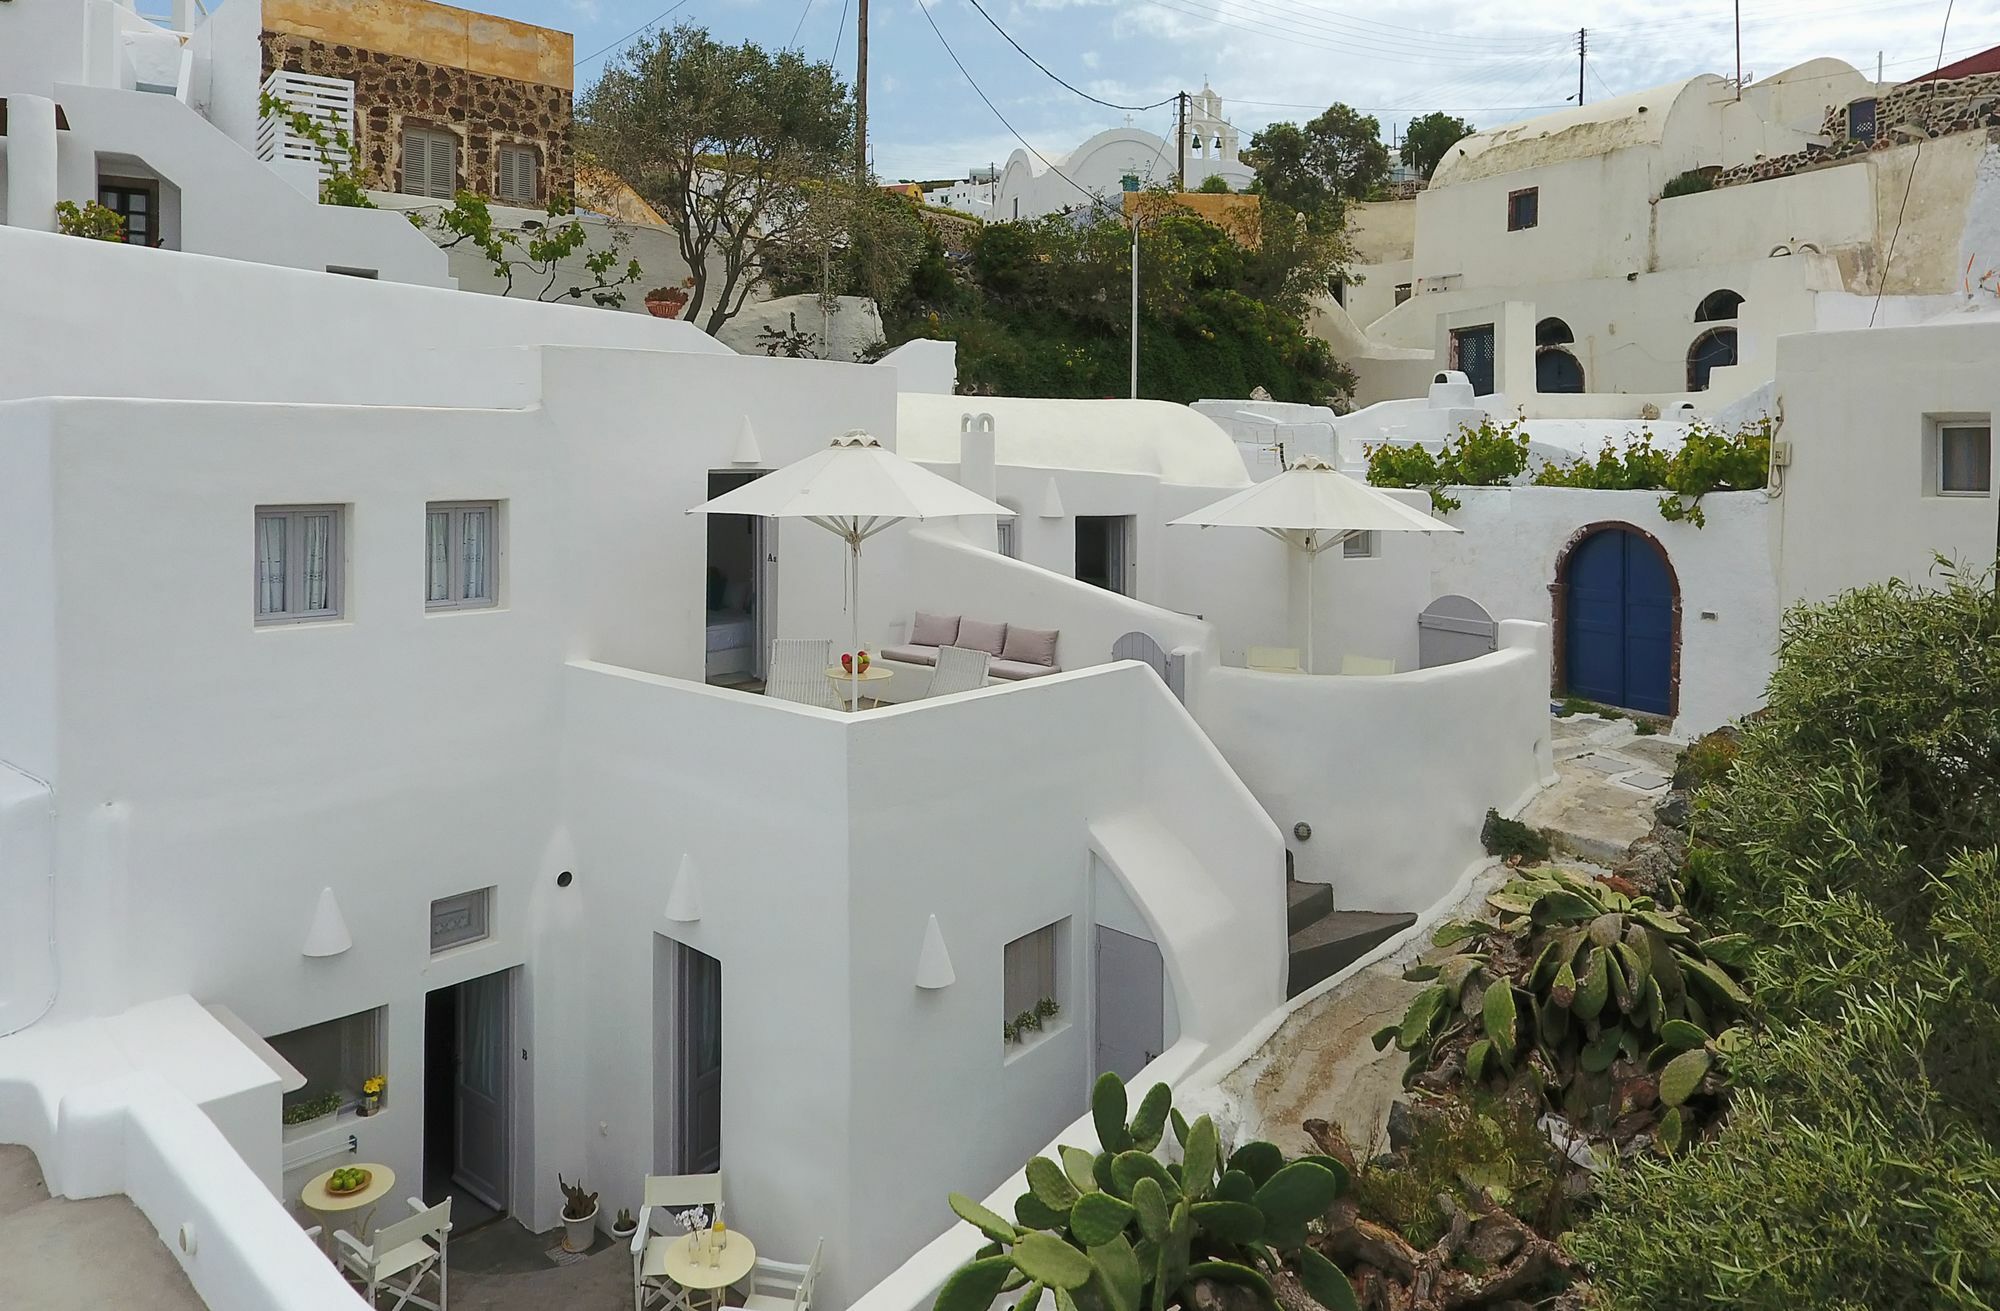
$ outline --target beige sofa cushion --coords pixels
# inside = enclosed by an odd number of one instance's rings
[[[996,659],[989,663],[989,674],[994,678],[1012,681],[1020,681],[1050,675],[1061,671],[1053,666],[1000,659]]]
[[[972,650],[983,650],[997,658],[1002,656],[1006,646],[1008,626],[1004,623],[992,623],[968,618],[960,619],[957,641],[953,645]]]
[[[938,648],[930,646],[905,645],[882,648],[880,654],[883,659],[909,664],[928,666],[934,666],[938,658]]]
[[[1056,647],[1060,630],[1044,630],[1010,625],[1007,630],[1005,645],[1000,658],[1007,661],[1052,667],[1056,665]]]
[[[955,615],[939,615],[918,611],[915,616],[909,641],[914,646],[939,647],[956,644],[962,617]]]

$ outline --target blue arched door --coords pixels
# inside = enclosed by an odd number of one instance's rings
[[[1674,633],[1675,583],[1659,548],[1637,532],[1611,527],[1592,534],[1574,549],[1567,562],[1565,632],[1565,676],[1568,692],[1582,698],[1653,714],[1670,715]]]

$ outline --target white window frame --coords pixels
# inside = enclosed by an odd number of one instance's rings
[[[344,504],[257,506],[253,518],[252,574],[254,622],[262,628],[335,621],[343,619],[346,536]],[[311,610],[290,608],[305,595],[305,519],[323,514],[331,517],[331,539],[328,545],[327,607]],[[262,612],[262,538],[266,521],[285,522],[286,610]]]
[[[451,501],[428,503],[426,507],[424,546],[425,605],[427,612],[447,612],[495,608],[499,604],[502,552],[501,501]],[[487,517],[485,588],[479,596],[463,597],[465,574],[463,522],[466,511],[484,511]],[[431,515],[447,515],[446,545],[447,555],[446,597],[440,600],[431,600],[432,580],[429,527]]]
[[[1931,480],[1934,493],[1941,497],[1981,499],[1992,497],[1993,440],[1990,418],[1967,418],[1933,419],[1935,453],[1935,475]],[[1945,480],[1949,462],[1946,458],[1946,447],[1953,435],[1967,432],[1980,434],[1975,440],[1983,440],[1987,454],[1987,477],[1985,485],[1977,488],[1953,488],[1946,485]]]
[[[489,940],[492,935],[492,907],[494,888],[487,887],[433,900],[430,906],[430,955],[436,955]],[[463,916],[463,929],[448,929],[441,940],[440,933],[441,922]]]
[[[541,162],[539,150],[528,144],[502,141],[496,144],[494,162],[495,173],[494,182],[496,199],[515,204],[532,205],[538,203],[541,189]],[[515,166],[516,182],[521,181],[520,171],[525,168],[527,186],[524,194],[519,188],[509,192],[506,185],[508,173],[507,160],[511,153],[522,161]]]
[[[1363,531],[1342,540],[1342,556],[1346,559],[1360,559],[1373,558],[1377,555],[1376,544],[1376,534],[1372,531]]]

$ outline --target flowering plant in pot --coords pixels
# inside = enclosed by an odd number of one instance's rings
[[[564,1228],[563,1249],[572,1252],[583,1252],[589,1250],[595,1235],[595,1220],[598,1210],[598,1194],[586,1191],[580,1180],[575,1184],[566,1183],[559,1173],[558,1182],[565,1196],[562,1217]]]
[[[362,1087],[362,1097],[359,1113],[364,1116],[371,1116],[379,1112],[381,1105],[381,1099],[386,1087],[386,1077],[378,1074],[370,1076],[364,1080]]]

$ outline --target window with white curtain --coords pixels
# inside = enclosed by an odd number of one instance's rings
[[[427,505],[425,549],[426,572],[426,608],[436,610],[490,607],[497,603],[497,540],[498,502],[452,502]]]
[[[334,619],[340,618],[343,559],[343,507],[335,505],[258,507],[255,513],[255,620],[262,625]]]
[[[1344,539],[1342,543],[1342,553],[1344,558],[1371,558],[1376,554],[1375,543],[1375,534],[1371,532],[1358,532]]]
[[[1066,1000],[1059,995],[1060,960],[1063,936],[1068,922],[1066,918],[1009,942],[1004,949],[1003,1018],[1010,1023],[1025,1014],[1033,1015],[1044,1000],[1060,1005]]]

